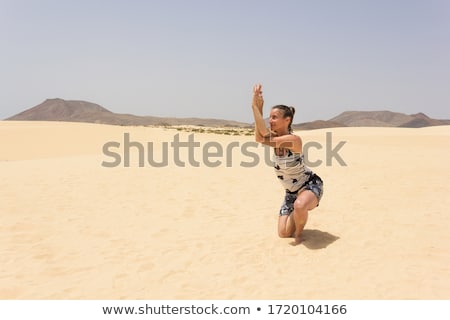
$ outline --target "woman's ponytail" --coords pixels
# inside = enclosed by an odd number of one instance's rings
[[[294,114],[295,116],[295,108],[291,106],[290,105],[289,109],[291,113],[291,118],[288,128],[289,133],[293,133],[292,125]]]

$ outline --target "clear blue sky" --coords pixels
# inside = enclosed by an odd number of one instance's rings
[[[0,120],[43,102],[47,97],[95,102],[114,112],[144,115],[233,119],[248,122],[252,121],[250,106],[251,90],[254,83],[262,82],[267,107],[276,104],[287,104],[297,107],[295,122],[328,119],[346,110],[389,110],[408,113],[424,112],[432,117],[450,119],[450,0],[385,0],[235,1],[192,1],[80,0],[76,1],[54,0],[0,0]]]

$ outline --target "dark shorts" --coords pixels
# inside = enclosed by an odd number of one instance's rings
[[[294,203],[297,198],[298,193],[305,190],[309,190],[315,194],[318,200],[318,206],[323,194],[323,182],[321,178],[313,173],[306,183],[298,190],[294,192],[289,192],[291,191],[286,190],[285,197],[279,213],[281,215],[279,216],[291,214],[294,209]]]

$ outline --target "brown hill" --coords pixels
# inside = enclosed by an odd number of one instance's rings
[[[395,127],[412,120],[413,119],[411,116],[401,113],[394,112],[388,111],[346,111],[335,117],[329,120],[351,126],[376,126]]]
[[[396,112],[386,111],[347,111],[329,120],[331,121],[344,124],[348,126],[363,126],[386,127],[409,127],[413,128],[429,126],[444,125],[450,125],[450,120],[442,120],[432,119],[422,113],[410,115]]]
[[[421,113],[410,115],[414,118],[402,124],[399,127],[417,128],[430,126],[449,125],[450,125],[450,120],[441,120],[429,118],[429,117],[422,113]]]
[[[211,127],[251,127],[251,124],[236,121],[216,119],[190,118],[177,118],[145,116],[137,116],[129,114],[120,114],[114,113],[97,104],[84,101],[65,100],[57,98],[55,99],[48,99],[36,106],[26,110],[5,120],[28,120],[84,122],[120,125],[193,125]],[[415,128],[428,126],[445,125],[450,125],[450,120],[442,120],[432,119],[422,113],[410,115],[388,111],[347,111],[327,121],[319,120],[303,123],[293,124],[293,128],[297,130],[308,130],[325,128],[354,126],[399,127],[408,127]],[[265,119],[267,123],[269,119]]]
[[[249,124],[236,121],[217,119],[187,118],[171,118],[147,116],[137,116],[129,114],[120,114],[114,113],[94,103],[83,101],[65,100],[57,98],[55,99],[47,99],[42,103],[5,120],[58,121],[83,122],[119,125],[193,125],[217,127],[222,126],[227,126],[244,127],[249,125]]]
[[[293,124],[292,127],[295,130],[310,130],[326,128],[342,127],[346,127],[347,125],[338,122],[332,121],[317,120],[315,121],[296,124]]]
[[[5,120],[20,120],[63,121],[86,122],[96,122],[97,118],[106,118],[111,117],[113,113],[97,104],[83,101],[68,101],[56,98],[57,99],[48,99],[36,106],[26,110]]]

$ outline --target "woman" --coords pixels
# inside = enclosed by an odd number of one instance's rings
[[[313,209],[318,206],[323,193],[323,183],[320,177],[313,173],[309,168],[305,166],[302,151],[302,141],[300,137],[292,133],[291,127],[295,110],[294,108],[283,105],[276,105],[271,109],[269,118],[270,130],[267,129],[262,115],[262,110],[264,101],[262,95],[262,86],[259,84],[254,86],[253,91],[253,96],[252,107],[255,120],[255,137],[256,141],[274,148],[274,154],[273,158],[275,171],[279,180],[286,191],[284,201],[279,212],[278,229],[278,235],[283,238],[288,237],[295,237],[294,245],[301,243],[301,234],[304,228],[308,218],[308,211]]]

